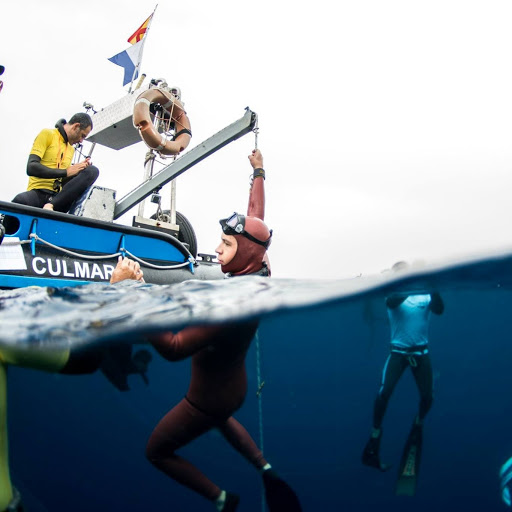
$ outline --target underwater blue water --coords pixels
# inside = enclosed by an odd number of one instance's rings
[[[501,500],[499,468],[512,455],[511,336],[512,288],[505,273],[511,266],[512,257],[500,262],[486,261],[481,265],[430,272],[427,282],[437,284],[445,303],[445,314],[431,318],[430,343],[435,380],[434,404],[425,422],[423,454],[417,491],[415,497],[394,496],[394,485],[401,453],[417,408],[418,396],[410,371],[403,376],[392,396],[385,419],[381,452],[383,460],[394,465],[386,474],[361,465],[360,456],[371,430],[372,407],[390,342],[383,296],[394,286],[418,286],[411,282],[391,283],[346,295],[340,283],[340,299],[283,308],[267,304],[259,327],[258,346],[253,342],[247,360],[249,391],[243,407],[235,415],[259,443],[262,434],[266,458],[297,492],[305,511],[498,511],[508,509]],[[156,423],[187,391],[190,362],[169,363],[152,351],[147,386],[139,375],[129,376],[130,392],[118,392],[100,372],[87,376],[64,376],[9,366],[9,423],[11,476],[30,512],[134,511],[147,510],[191,511],[214,510],[208,502],[159,473],[144,459],[145,444]],[[218,484],[241,495],[240,511],[261,512],[261,476],[216,433],[212,431],[180,451]],[[259,430],[257,357],[260,361],[260,379],[265,381],[261,397],[263,431]],[[301,283],[301,293],[308,295],[307,283]]]

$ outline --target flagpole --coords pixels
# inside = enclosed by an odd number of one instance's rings
[[[146,31],[142,40],[142,44],[140,49],[138,61],[133,73],[128,93],[132,93],[132,89],[133,83],[138,72],[139,71],[143,53],[144,45],[149,33],[150,27],[152,23],[154,15],[158,6],[158,4],[156,4],[156,5],[153,12],[150,17],[150,20],[146,29]]]

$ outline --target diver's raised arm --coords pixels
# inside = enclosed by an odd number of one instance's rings
[[[264,188],[265,172],[263,168],[263,158],[260,150],[255,149],[249,157],[248,157],[253,169],[253,177],[251,187],[247,212],[247,216],[252,216],[264,220],[265,210],[265,192]]]

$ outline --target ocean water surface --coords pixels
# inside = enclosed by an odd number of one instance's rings
[[[0,346],[16,345],[44,350],[67,344],[135,343],[134,349],[141,349],[143,331],[258,316],[261,325],[247,357],[249,388],[246,401],[235,416],[263,446],[266,458],[297,492],[305,511],[498,511],[507,509],[500,495],[499,468],[512,454],[512,345],[509,332],[512,315],[512,252],[414,270],[404,274],[363,277],[345,281],[267,280],[260,278],[163,286],[126,284],[61,290],[35,288],[0,292]],[[210,503],[161,474],[145,460],[145,444],[158,420],[185,395],[189,382],[190,360],[170,364],[148,347],[152,355],[146,381],[138,374],[128,376],[129,391],[120,392],[99,372],[84,376],[69,376],[10,366],[8,370],[8,410],[11,476],[29,512],[141,511],[213,511]],[[361,465],[361,454],[371,430],[373,401],[378,390],[382,368],[389,351],[389,327],[383,298],[394,291],[435,290],[440,291],[446,307],[443,316],[432,315],[430,326],[430,349],[435,381],[434,404],[425,422],[423,452],[416,496],[395,496],[394,487],[402,450],[418,406],[418,394],[410,370],[405,373],[392,396],[383,425],[382,460],[394,465],[386,474]],[[261,476],[213,430],[180,451],[221,487],[241,495],[240,511],[262,512]]]

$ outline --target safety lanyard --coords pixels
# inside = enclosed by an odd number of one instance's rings
[[[61,142],[60,138],[61,136],[59,132],[58,144],[57,163],[57,169],[60,169],[60,166],[62,162],[65,158],[67,153],[68,146],[67,142],[65,149],[63,153],[61,153]]]

